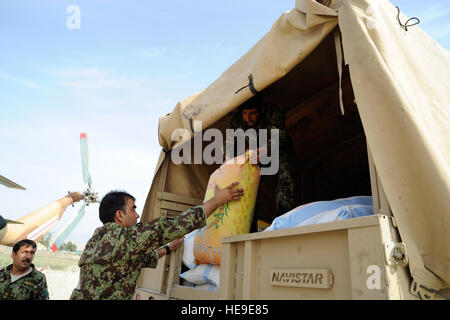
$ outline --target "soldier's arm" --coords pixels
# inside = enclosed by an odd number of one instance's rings
[[[237,182],[232,184],[225,189],[221,190],[216,186],[215,188],[216,196],[209,201],[203,204],[203,208],[205,212],[206,218],[220,205],[228,201],[228,197],[238,200],[243,192],[243,189],[233,190],[231,189],[235,186],[239,184]],[[180,238],[174,240],[167,244],[169,251],[168,253],[167,249],[165,244],[163,247],[156,249],[157,257],[158,259],[177,249],[184,241],[184,238]],[[225,194],[229,192],[229,195]]]
[[[268,129],[278,129],[279,139],[279,149],[284,151],[289,150],[290,142],[285,123],[286,120],[284,116],[275,105],[272,105],[270,113],[267,120],[268,125]],[[268,152],[270,152],[271,146],[271,138],[267,145]],[[270,137],[272,135],[269,133]]]
[[[273,118],[272,125],[271,123],[271,128],[280,130],[279,131],[279,145],[281,150],[287,150],[284,148],[287,148],[289,144],[289,137],[287,131],[286,125],[285,124],[286,120],[284,116],[278,109],[274,109]]]
[[[227,141],[226,137],[226,133],[225,136],[223,140],[223,148],[224,160],[226,161],[236,156],[234,153],[235,151],[234,145],[234,141]],[[238,110],[233,116],[229,123],[228,128],[229,129],[235,130],[239,128],[242,128],[243,125],[241,113]]]
[[[157,265],[159,259],[167,255],[168,255],[168,253],[164,246],[162,246],[151,252],[149,253],[151,254],[146,254],[142,255],[143,267],[150,268],[155,268]],[[174,251],[183,243],[184,239],[185,238],[181,238],[173,241],[168,244],[170,251]]]
[[[223,189],[216,188],[216,193],[215,197],[205,203],[201,206],[197,206],[189,209],[178,216],[172,218],[162,217],[148,222],[140,223],[134,227],[132,227],[135,231],[136,246],[135,251],[136,254],[152,254],[152,252],[163,245],[183,236],[188,233],[196,229],[202,228],[206,223],[207,217],[213,213],[220,205],[233,200],[237,200],[242,197],[244,190],[241,188],[232,189],[239,184],[236,182]]]
[[[171,218],[162,216],[154,220],[147,222],[137,224],[136,226],[131,228],[136,229],[136,254],[147,254],[155,250],[164,244],[181,237],[185,234],[191,231],[204,226],[206,220],[204,210],[200,205],[187,210],[178,216]]]
[[[180,238],[174,240],[168,244],[167,245],[169,248],[170,252],[174,251],[184,242],[184,238]],[[156,252],[158,256],[158,259],[168,254],[168,253],[165,247],[167,246],[165,244],[164,246],[157,249]]]
[[[147,254],[145,254],[142,256],[143,262],[143,267],[150,268],[154,268],[157,266],[158,260],[161,256],[160,256],[158,251],[159,249],[155,250],[154,250]]]
[[[278,129],[282,130],[286,128],[285,125],[285,118],[283,114],[275,107],[273,107],[271,115],[270,124],[270,128],[273,129]]]

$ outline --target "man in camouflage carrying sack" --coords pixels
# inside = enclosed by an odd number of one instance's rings
[[[275,193],[276,205],[276,212],[267,213],[262,211],[263,207],[260,202],[264,196],[259,192],[255,208],[254,217],[252,221],[251,232],[260,231],[257,226],[257,221],[260,219],[269,225],[274,218],[289,211],[294,208],[295,189],[295,185],[293,163],[293,151],[292,142],[287,132],[285,125],[285,117],[274,104],[262,101],[261,97],[258,95],[250,99],[239,107],[238,111],[233,116],[229,125],[229,129],[242,129],[244,132],[250,129],[256,129],[256,141],[253,141],[253,146],[258,146],[257,154],[266,154],[271,152],[271,129],[278,129],[279,137],[278,151],[279,157],[279,166],[276,181]],[[236,141],[231,141],[224,139],[224,148],[225,160],[239,156]],[[266,145],[262,145],[259,134],[259,129],[266,129],[268,138]],[[245,135],[246,149],[252,148],[251,136]],[[262,185],[265,181],[261,176],[260,191]],[[258,155],[258,160],[256,160],[260,167],[265,167],[260,163]]]
[[[36,250],[36,245],[34,241],[25,239],[18,242],[14,245],[12,254],[13,262],[12,264],[0,270],[0,300],[48,300],[49,298],[46,279],[45,275],[35,269],[34,265],[32,263]]]
[[[177,248],[183,241],[182,236],[206,225],[206,219],[217,207],[230,201],[240,199],[245,191],[241,188],[234,188],[239,183],[234,183],[223,189],[216,188],[215,197],[202,205],[194,207],[173,218],[163,217],[147,222],[136,223],[139,216],[136,211],[135,198],[126,192],[118,191],[113,191],[104,196],[100,204],[99,211],[100,219],[104,225],[96,229],[93,236],[87,243],[79,262],[80,270],[80,280],[78,286],[73,290],[70,300],[132,299],[137,281],[142,268],[155,268],[159,259]]]

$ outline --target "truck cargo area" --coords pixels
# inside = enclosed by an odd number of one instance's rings
[[[143,269],[134,298],[141,299],[348,299],[367,299],[412,298],[407,289],[410,281],[408,270],[388,263],[390,252],[388,247],[401,241],[393,223],[392,215],[367,147],[364,131],[353,92],[348,66],[344,66],[340,83],[333,34],[330,34],[305,60],[283,77],[261,92],[263,100],[275,103],[286,116],[286,126],[294,146],[296,189],[296,206],[316,201],[364,195],[373,195],[375,215],[366,217],[274,231],[253,233],[223,239],[220,285],[216,291],[201,290],[181,285],[179,273],[188,270],[181,264],[182,250],[159,262],[157,269]],[[296,270],[312,270],[316,277],[326,277],[327,285],[321,288],[294,285],[276,273],[289,269],[294,276]],[[273,188],[276,176],[262,176],[260,185],[259,208],[270,211],[276,210]],[[382,285],[378,290],[368,287],[367,281],[371,274],[371,267],[380,273]],[[222,130],[226,129],[232,114],[228,114],[212,126]],[[341,87],[343,110],[341,110],[339,91]],[[211,165],[209,169],[212,173],[219,166]]]

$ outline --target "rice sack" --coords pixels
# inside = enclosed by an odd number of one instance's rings
[[[241,234],[249,233],[251,225],[258,189],[261,174],[258,166],[254,164],[249,163],[248,151],[246,154],[232,159],[226,162],[210,176],[204,200],[206,202],[215,196],[215,185],[222,189],[228,186],[232,183],[237,181],[240,183],[234,188],[244,188],[244,196],[239,200],[234,200],[216,209],[207,219],[206,226],[201,229],[196,231],[194,243],[194,255],[197,264],[213,264],[220,265],[221,253],[221,238]]]

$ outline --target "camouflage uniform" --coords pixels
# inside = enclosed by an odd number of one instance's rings
[[[182,214],[173,218],[161,217],[152,221],[139,223],[131,227],[122,227],[114,222],[105,223],[102,227],[96,229],[93,236],[88,242],[79,261],[80,271],[80,289],[74,289],[70,298],[72,300],[131,299],[134,293],[136,284],[142,268],[155,268],[158,261],[156,249],[196,229],[203,227],[206,222],[206,216],[204,210],[200,205],[186,211]]]
[[[12,264],[0,270],[0,300],[48,300],[49,296],[46,279],[45,275],[35,269],[33,264],[31,264],[32,270],[30,273],[11,283],[11,274]]]
[[[267,129],[267,144],[268,154],[270,154],[271,140],[270,129],[279,129],[279,163],[278,180],[275,193],[276,193],[277,216],[285,213],[294,208],[295,185],[293,164],[293,151],[292,142],[287,132],[285,125],[285,117],[274,104],[263,102],[264,110],[260,115],[257,123],[254,127],[250,127],[243,118],[240,111],[236,112],[230,121],[229,128],[235,130],[240,128],[245,131],[251,128],[255,129],[257,133],[257,139],[259,141],[258,129]],[[233,157],[232,150],[232,142],[224,140],[224,150],[231,159]],[[246,150],[250,145],[249,138],[246,136]],[[255,217],[254,222],[258,218],[257,211],[255,207]],[[237,156],[237,146],[234,147],[234,155]],[[275,216],[267,218],[263,220],[272,220]],[[256,141],[257,148],[261,147],[258,141]]]

